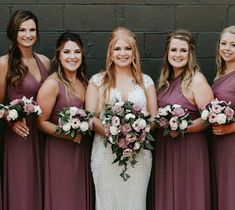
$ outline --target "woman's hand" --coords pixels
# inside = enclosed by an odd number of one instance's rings
[[[213,124],[212,126],[212,130],[214,135],[225,135],[230,133],[233,132],[232,129],[232,124],[225,124],[221,125],[217,124]]]
[[[80,144],[81,142],[82,137],[80,133],[79,135],[78,135],[73,139],[72,140],[76,143]]]
[[[24,138],[25,137],[27,137],[29,133],[29,129],[26,124],[26,120],[24,117],[22,120],[18,120],[12,123],[11,125],[11,129],[20,136]]]

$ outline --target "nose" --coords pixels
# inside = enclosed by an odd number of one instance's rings
[[[25,31],[25,36],[28,37],[32,36],[31,35],[30,31],[28,30]]]

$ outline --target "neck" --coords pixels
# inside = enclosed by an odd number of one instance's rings
[[[181,73],[185,70],[183,69],[178,69],[174,68],[173,72],[174,70],[174,78],[176,78],[181,74],[183,74]]]
[[[233,71],[235,71],[235,62],[227,62],[226,64],[226,68],[225,73],[229,73]]]
[[[116,76],[117,75],[121,75],[125,76],[123,75],[128,76],[132,76],[132,72],[131,67],[123,67],[125,68],[119,67],[115,67]]]
[[[32,48],[24,48],[19,46],[19,48],[21,52],[22,58],[24,59],[28,59],[33,57],[33,53]]]
[[[75,71],[66,71],[65,69],[64,73],[65,71],[65,75],[69,81],[70,80],[72,82],[76,81],[77,79],[77,72]]]

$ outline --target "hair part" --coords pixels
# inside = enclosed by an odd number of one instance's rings
[[[190,86],[194,75],[197,71],[200,71],[200,68],[196,61],[195,50],[195,42],[191,33],[191,32],[188,31],[184,29],[178,29],[167,36],[165,47],[165,51],[163,61],[163,66],[161,70],[160,78],[158,84],[158,89],[165,88],[167,90],[170,84],[170,81],[174,79],[174,71],[172,65],[169,63],[168,56],[170,48],[170,44],[173,38],[174,39],[178,39],[187,42],[187,43],[189,47],[189,58],[188,62],[184,68],[185,68],[184,72],[182,74],[181,88],[182,92],[190,90]]]
[[[233,25],[228,27],[227,27],[223,29],[223,30],[220,34],[219,39],[217,43],[216,50],[216,64],[217,72],[217,76],[221,76],[225,74],[226,66],[226,64],[224,60],[220,55],[220,45],[221,39],[224,33],[228,32],[235,35],[235,25]]]
[[[30,11],[26,10],[16,10],[12,15],[8,24],[7,29],[7,36],[10,41],[11,41],[11,45],[9,49],[8,50],[9,59],[8,60],[8,70],[7,79],[12,87],[18,88],[22,82],[28,72],[28,68],[22,61],[21,57],[22,55],[20,49],[19,49],[17,40],[18,32],[22,23],[30,19],[34,21],[36,26],[37,41],[38,43],[39,31],[38,20],[36,16]]]

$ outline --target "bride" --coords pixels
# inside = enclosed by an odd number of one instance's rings
[[[91,161],[91,167],[95,184],[96,200],[96,210],[146,210],[146,198],[147,190],[152,164],[152,156],[149,150],[141,149],[136,158],[137,162],[134,167],[128,166],[128,173],[131,177],[125,182],[119,175],[122,169],[117,163],[111,164],[115,158],[110,146],[105,147],[102,139],[105,135],[104,128],[102,124],[102,112],[105,104],[109,103],[116,98],[120,101],[129,101],[142,105],[146,110],[150,112],[152,119],[156,116],[157,108],[157,102],[154,84],[151,78],[141,72],[139,55],[136,42],[136,37],[128,28],[118,27],[111,33],[106,60],[106,70],[93,76],[90,80],[86,95],[86,109],[97,114],[94,120],[94,129],[96,133],[93,143]]]

